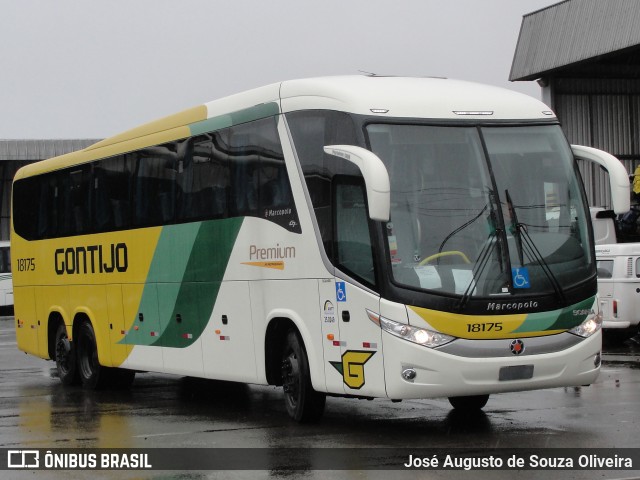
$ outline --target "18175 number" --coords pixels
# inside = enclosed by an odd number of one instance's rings
[[[467,332],[471,333],[492,332],[490,331],[498,332],[503,330],[503,326],[502,322],[497,322],[493,323],[489,322],[487,323],[479,323],[467,324]]]
[[[33,258],[18,258],[17,261],[17,270],[21,272],[31,271],[35,271],[36,270],[36,266],[35,259]]]

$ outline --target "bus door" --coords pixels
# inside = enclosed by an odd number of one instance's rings
[[[340,361],[330,363],[342,378],[345,393],[354,395],[371,396],[386,396],[381,345],[381,331],[379,326],[370,320],[367,311],[377,315],[380,309],[380,297],[364,285],[375,285],[376,281],[374,266],[369,217],[366,206],[365,189],[361,181],[346,177],[342,179],[334,178],[334,244],[333,259],[336,267],[353,279],[355,283],[336,277],[334,294],[336,315],[340,336],[339,341],[341,356]]]
[[[335,393],[343,393],[344,389],[343,376],[335,366],[342,366],[342,358],[340,328],[338,317],[336,291],[334,279],[319,279],[319,296],[321,317],[323,349],[324,355],[324,368],[326,384],[328,392]]]
[[[381,328],[370,320],[367,311],[379,314],[380,297],[341,279],[336,279],[335,284],[336,315],[340,336],[340,358],[338,362],[332,362],[332,366],[340,373],[345,393],[354,395],[371,396],[386,396],[382,350]]]

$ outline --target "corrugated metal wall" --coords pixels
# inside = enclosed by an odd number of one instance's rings
[[[554,110],[563,124],[563,128],[570,143],[590,146],[604,150],[614,155],[622,161],[629,174],[633,173],[640,160],[640,79],[577,79],[555,78],[552,82],[552,97]],[[607,175],[600,167],[592,165],[578,165],[582,174],[590,204],[594,206],[610,206],[610,196]]]
[[[510,74],[510,80],[534,80],[540,77],[542,72],[548,72],[602,55],[622,50],[640,43],[640,9],[638,0],[573,0],[558,3],[524,16]]]

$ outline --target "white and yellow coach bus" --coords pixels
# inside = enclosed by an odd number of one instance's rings
[[[218,100],[148,124],[100,142],[81,151],[26,166],[18,172],[13,183],[12,249],[18,348],[28,353],[56,361],[61,382],[95,388],[130,384],[135,371],[150,371],[259,384],[282,385],[288,413],[299,422],[317,419],[324,410],[326,395],[398,399],[448,397],[455,408],[482,409],[491,393],[591,384],[600,368],[601,334],[596,299],[596,267],[590,218],[574,157],[575,151],[606,165],[617,160],[597,150],[570,148],[552,111],[535,99],[506,90],[446,79],[353,76],[287,81]]]

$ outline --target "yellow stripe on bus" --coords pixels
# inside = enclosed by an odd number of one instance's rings
[[[514,333],[526,320],[528,314],[492,315],[467,315],[444,312],[417,307],[409,306],[410,310],[414,312],[430,326],[440,332],[460,338],[477,339],[494,339],[518,337],[532,337],[551,334],[550,331]]]

